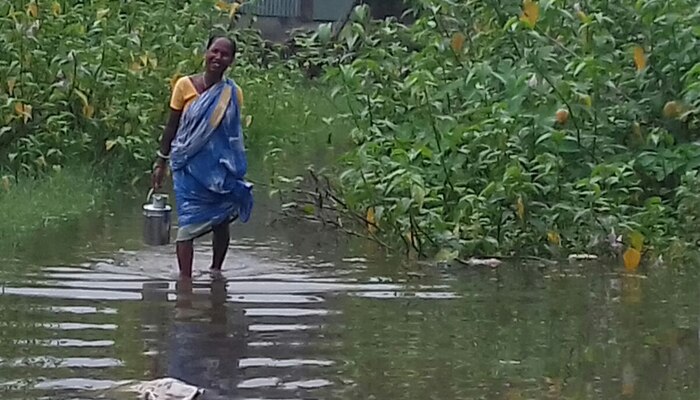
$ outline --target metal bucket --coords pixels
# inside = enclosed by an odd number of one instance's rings
[[[144,226],[143,227],[143,240],[147,245],[156,246],[166,245],[170,243],[171,219],[172,208],[167,204],[168,196],[164,194],[154,194],[153,191],[150,191],[147,198],[148,203],[143,205]]]

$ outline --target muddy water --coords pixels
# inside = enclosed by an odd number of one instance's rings
[[[625,276],[616,267],[572,264],[544,269],[511,265],[495,270],[403,266],[399,260],[386,260],[376,248],[308,226],[267,226],[270,215],[261,207],[253,224],[235,228],[228,264],[222,278],[205,274],[211,247],[206,240],[198,246],[196,257],[197,277],[192,285],[176,284],[174,259],[169,248],[148,249],[141,246],[138,203],[128,204],[115,213],[102,212],[36,238],[22,253],[3,255],[0,292],[0,399],[124,399],[112,389],[125,380],[147,380],[169,375],[211,390],[223,399],[616,399],[696,399],[700,397],[700,313],[697,266],[647,269],[639,276]]]

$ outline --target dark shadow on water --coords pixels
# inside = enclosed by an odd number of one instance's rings
[[[246,347],[245,328],[242,309],[234,303],[227,304],[226,280],[222,279],[214,279],[208,284],[194,284],[188,281],[177,282],[174,314],[169,326],[165,351],[162,354],[162,371],[156,371],[157,375],[173,377],[196,386],[207,388],[222,393],[233,393],[241,379],[238,372],[238,362],[244,356]]]

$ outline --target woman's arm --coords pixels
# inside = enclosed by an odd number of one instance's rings
[[[171,109],[170,112],[169,118],[165,127],[164,133],[161,139],[160,150],[161,154],[165,155],[169,155],[171,150],[171,145],[174,138],[179,127],[180,120],[182,111],[175,110]],[[159,157],[159,160],[165,161],[164,159]]]
[[[163,134],[161,140],[159,154],[155,164],[152,179],[152,187],[159,190],[162,186],[162,182],[166,166],[166,160],[168,159],[161,156],[169,156],[171,149],[172,142],[178,130],[182,111],[171,109],[169,117]]]

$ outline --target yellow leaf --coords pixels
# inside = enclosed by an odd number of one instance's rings
[[[582,97],[581,95],[581,99],[583,103],[583,104],[590,108],[592,105],[592,100],[591,96],[587,95],[583,95]]]
[[[516,206],[517,210],[517,214],[521,221],[524,221],[525,215],[525,206],[521,196],[520,198],[519,196]]]
[[[641,255],[640,251],[634,248],[628,248],[623,255],[624,266],[627,271],[632,272],[636,271],[639,266],[641,259]]]
[[[455,54],[459,54],[462,52],[466,38],[464,34],[460,32],[458,32],[453,35],[451,42],[451,47],[453,51]]]
[[[96,14],[96,18],[97,20],[101,20],[103,19],[109,14],[110,10],[109,8],[102,8],[104,9],[99,9]]]
[[[549,242],[554,245],[559,246],[561,241],[560,236],[557,232],[553,231],[549,231],[551,232],[548,232],[547,237]]]
[[[376,219],[375,212],[373,207],[369,207],[367,211],[366,218],[369,232],[371,233],[375,233],[376,231]]]
[[[24,118],[23,118],[25,125],[28,121],[28,120],[32,119],[33,115],[32,113],[33,109],[31,105],[25,105],[24,108]]]
[[[681,107],[677,101],[669,101],[664,105],[663,112],[664,117],[669,118],[676,118],[680,115],[681,111]]]
[[[6,191],[9,191],[11,186],[11,181],[10,176],[7,175],[2,177],[2,181],[3,187]]]
[[[140,71],[141,71],[142,67],[140,63],[136,62],[133,62],[129,68],[130,71],[136,73]]]
[[[540,13],[539,4],[532,0],[524,0],[523,3],[522,14],[520,20],[526,24],[529,28],[534,28],[539,18]]]
[[[646,67],[647,63],[646,57],[643,48],[639,46],[635,46],[633,53],[634,53],[634,60],[637,71],[641,71]]]
[[[55,1],[52,3],[51,10],[54,16],[58,16],[62,13],[61,4],[56,1]]]
[[[105,143],[105,149],[108,151],[110,151],[116,144],[117,143],[116,140],[107,140]]]
[[[643,139],[642,135],[641,126],[638,122],[635,121],[632,126],[633,133],[638,140],[639,140]]]
[[[93,116],[95,111],[93,106],[88,104],[89,105],[84,105],[82,109],[83,114],[86,118],[91,119]]]
[[[221,0],[218,0],[216,4],[215,3],[215,8],[220,11],[224,12],[229,10],[231,6],[225,1]]]
[[[35,1],[31,1],[27,6],[27,14],[32,17],[35,18],[39,17],[38,16],[38,6],[36,2]]]
[[[229,15],[232,19],[235,16],[239,9],[241,5],[240,3],[234,2],[230,7]]]
[[[148,56],[146,55],[142,55],[138,57],[141,61],[141,63],[144,67],[148,66]]]
[[[17,80],[15,78],[11,78],[7,80],[8,93],[10,96],[14,96],[14,91],[16,84]]]
[[[16,103],[14,108],[15,112],[18,116],[22,116],[25,124],[29,121],[28,120],[32,119],[32,106],[18,102],[19,103]]]
[[[578,10],[580,11],[577,11],[577,15],[582,23],[586,23],[590,22],[590,21],[587,15],[582,10]]]
[[[81,102],[84,107],[90,104],[89,103],[87,96],[81,91],[77,89],[74,89],[74,93],[80,98]]]
[[[149,56],[148,60],[152,68],[157,68],[158,64],[158,61],[156,57],[154,56],[150,57]]]
[[[631,247],[641,252],[643,248],[644,238],[645,240],[644,235],[636,231],[635,231],[631,233],[629,238]]]
[[[247,115],[245,118],[245,124],[246,128],[250,127],[252,123],[253,119],[253,117],[251,115]]]

